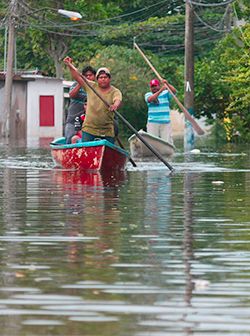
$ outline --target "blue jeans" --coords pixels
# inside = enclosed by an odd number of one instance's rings
[[[65,126],[65,132],[66,144],[70,144],[71,142],[72,137],[76,134],[74,123],[69,123],[67,122]]]
[[[85,142],[93,141],[98,140],[102,140],[104,139],[112,143],[113,145],[115,141],[114,137],[105,136],[101,136],[93,135],[89,133],[83,131],[82,134],[82,141]]]

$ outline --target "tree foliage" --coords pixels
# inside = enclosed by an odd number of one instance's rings
[[[133,125],[138,129],[145,127],[147,118],[147,107],[144,98],[145,93],[149,91],[149,81],[156,76],[147,65],[135,49],[111,45],[111,46],[98,50],[93,58],[89,62],[94,68],[98,69],[99,67],[108,66],[112,75],[112,84],[121,90],[123,94],[123,104],[121,111],[126,117],[132,125]],[[171,83],[173,81],[170,79],[175,77],[174,71],[176,68],[169,63],[167,65],[154,55],[151,53],[147,56],[153,64],[164,77],[166,77],[170,74],[168,78]],[[86,65],[86,61],[78,64],[78,68],[80,69]],[[174,82],[177,82],[176,77]]]
[[[63,67],[62,59],[68,54],[72,57],[79,68],[89,63],[97,67],[104,65],[111,68],[115,85],[120,88],[124,96],[123,112],[136,128],[144,127],[146,120],[146,107],[143,96],[148,89],[147,82],[155,76],[136,51],[132,49],[134,37],[147,56],[151,59],[158,72],[177,88],[179,100],[183,101],[184,46],[185,20],[185,3],[181,0],[164,1],[134,0],[78,0],[74,1],[66,0],[22,0],[16,2],[18,10],[15,20],[17,40],[17,68],[22,69],[32,69],[37,68],[49,76],[68,76]],[[228,140],[237,138],[250,141],[249,128],[250,124],[249,69],[250,32],[249,23],[244,26],[230,31],[231,26],[230,15],[234,15],[234,20],[243,20],[249,22],[250,6],[249,0],[236,0],[232,5],[227,7],[219,0],[207,0],[200,3],[193,1],[195,16],[194,26],[195,38],[195,116],[205,116],[212,122],[216,121],[223,127]],[[0,0],[0,67],[3,68],[4,50],[4,31],[11,11],[10,7],[11,1]],[[81,21],[73,23],[56,13],[59,8],[80,12],[83,16]]]
[[[249,89],[250,85],[250,27],[248,23],[244,28],[235,29],[222,40],[218,44],[216,48],[208,55],[208,57],[197,64],[196,78],[197,110],[201,110],[201,114],[215,118],[227,128],[227,139],[234,140],[250,141],[250,93]]]

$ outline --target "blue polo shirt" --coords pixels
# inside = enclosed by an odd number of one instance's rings
[[[165,90],[160,93],[156,102],[155,101],[150,103],[148,102],[148,98],[154,94],[150,92],[149,92],[145,94],[145,100],[147,104],[148,108],[148,123],[156,123],[163,124],[170,123],[170,107],[169,102],[172,96],[168,90]]]

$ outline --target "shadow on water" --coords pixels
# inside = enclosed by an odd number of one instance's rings
[[[250,335],[248,295],[250,279],[249,217],[250,195],[249,151],[235,148],[233,150],[202,152],[195,155],[177,153],[172,162],[177,172],[170,175],[167,169],[158,161],[138,162],[138,168],[128,167],[128,171],[110,176],[97,173],[92,174],[54,169],[48,150],[17,150],[13,152],[1,151],[0,160],[0,209],[0,252],[1,268],[0,311],[1,335],[25,336],[36,335],[142,336],[191,335]]]

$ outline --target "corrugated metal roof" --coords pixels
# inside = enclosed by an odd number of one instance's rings
[[[30,71],[26,72],[23,72],[17,73],[13,75],[13,80],[16,81],[33,81],[37,79],[55,80],[62,81],[62,79],[60,79],[53,77],[44,76],[40,73],[34,71],[33,73]],[[0,80],[5,80],[6,74],[6,72],[0,71]]]

